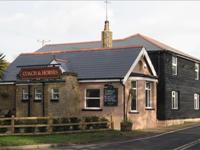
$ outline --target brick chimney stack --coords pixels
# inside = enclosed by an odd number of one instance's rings
[[[102,32],[102,47],[104,48],[108,48],[112,47],[112,33],[109,29],[109,21],[107,20],[105,21],[104,30]]]

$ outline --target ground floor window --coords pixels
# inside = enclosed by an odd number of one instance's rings
[[[51,90],[51,99],[54,100],[59,100],[60,94],[59,93],[59,89],[58,88],[54,88],[52,89]]]
[[[131,111],[137,111],[137,81],[132,81],[131,84]]]
[[[195,110],[199,110],[199,94],[195,93],[194,96],[194,108]]]
[[[42,89],[38,88],[35,88],[35,100],[42,100]]]
[[[172,91],[171,96],[172,105],[172,109],[178,109],[178,105],[179,97],[178,91]]]
[[[145,107],[148,108],[152,108],[152,83],[150,82],[146,82],[145,85]]]
[[[22,89],[22,100],[28,100],[29,99],[28,90],[29,89]]]
[[[100,89],[86,89],[86,98],[85,96],[86,102],[86,108],[93,109],[99,109],[100,107]]]

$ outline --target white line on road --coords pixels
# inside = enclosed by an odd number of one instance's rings
[[[198,139],[194,141],[181,146],[174,149],[172,150],[185,150],[192,147],[193,146],[194,146],[200,143],[200,139]]]
[[[195,125],[193,126],[186,127],[184,128],[178,129],[171,131],[166,132],[159,134],[157,134],[155,135],[142,138],[132,139],[124,141],[115,142],[111,142],[103,144],[96,144],[98,145],[102,145],[107,146],[105,145],[120,144],[127,143],[131,142],[140,141],[146,140],[158,137],[169,134],[174,133],[188,129],[195,128],[195,127],[199,127],[200,125]]]

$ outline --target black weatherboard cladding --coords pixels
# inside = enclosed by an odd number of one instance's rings
[[[176,56],[176,54],[165,51],[162,52],[149,52],[150,57],[155,68],[157,72],[159,80],[158,84],[157,99],[157,118],[160,120],[177,119],[192,118],[196,118],[200,117],[200,110],[194,110],[194,93],[199,93],[200,95],[200,80],[195,80],[195,73],[194,69],[195,61],[191,61],[178,56],[177,55],[178,63],[178,75],[173,77],[172,72],[172,56]],[[177,110],[172,110],[171,107],[171,92],[173,91],[178,91],[179,93],[179,109]]]
[[[177,57],[178,70],[178,74],[177,76],[173,76],[171,67],[172,61],[172,55],[177,56],[174,54],[170,53],[166,53],[165,56],[166,57],[165,62],[165,97],[166,101],[165,106],[165,119],[169,119],[188,118],[195,118],[200,117],[200,110],[194,110],[194,93],[199,93],[200,95],[200,80],[195,80],[195,62],[179,57]],[[179,92],[179,109],[177,110],[172,110],[171,107],[171,93],[172,89]]]

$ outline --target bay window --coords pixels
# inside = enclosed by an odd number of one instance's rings
[[[131,84],[131,111],[137,111],[137,81],[132,81]]]
[[[148,108],[152,108],[152,85],[151,84],[153,83],[149,82],[146,82],[145,85],[145,107]]]

